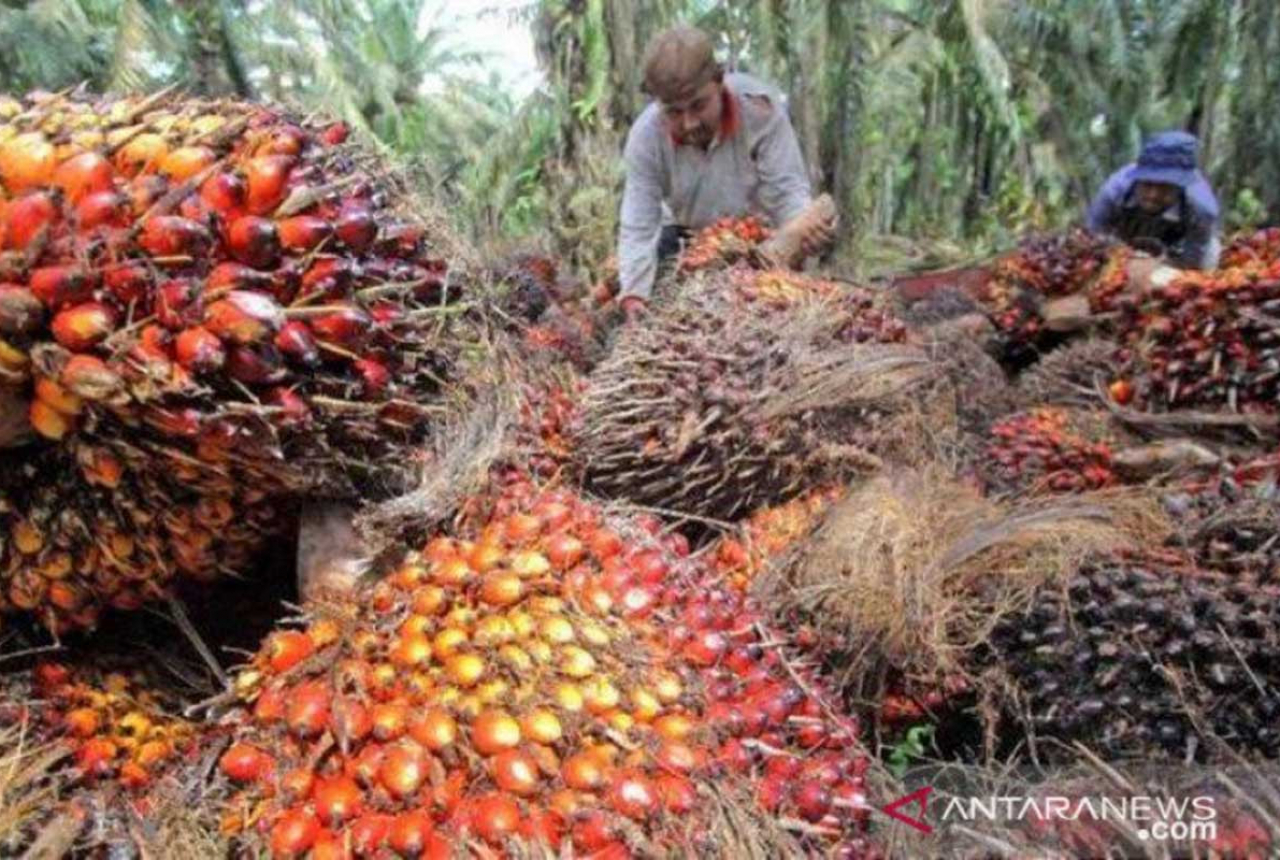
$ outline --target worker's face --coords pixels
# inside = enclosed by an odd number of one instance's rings
[[[1147,213],[1155,214],[1167,210],[1178,202],[1180,191],[1178,186],[1172,184],[1140,181],[1134,187],[1135,200],[1138,206]]]
[[[719,129],[722,115],[722,82],[713,80],[702,86],[692,97],[680,101],[663,103],[663,114],[669,133],[682,145],[705,147],[709,146]]]

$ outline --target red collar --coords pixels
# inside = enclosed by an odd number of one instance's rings
[[[713,143],[723,142],[734,136],[741,127],[740,110],[737,99],[732,92],[727,84],[722,84],[722,112],[720,124],[716,139]],[[681,146],[680,140],[675,133],[669,133],[671,141],[674,146]]]

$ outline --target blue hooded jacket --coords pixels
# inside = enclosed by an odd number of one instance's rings
[[[1206,178],[1197,167],[1198,141],[1189,133],[1173,131],[1155,135],[1147,141],[1137,161],[1122,168],[1111,175],[1091,203],[1085,223],[1091,231],[1114,235],[1124,241],[1156,240],[1166,248],[1171,262],[1186,268],[1216,268],[1220,249],[1218,237],[1220,212],[1218,202]],[[1137,205],[1133,192],[1135,184],[1141,181],[1175,185],[1183,191],[1178,203],[1163,212],[1153,215],[1143,212]]]

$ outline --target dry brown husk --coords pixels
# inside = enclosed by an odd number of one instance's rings
[[[1090,554],[1131,545],[1158,545],[1170,529],[1154,498],[1135,492],[1098,492],[1070,498],[1003,503],[984,498],[976,489],[957,480],[945,467],[936,466],[888,472],[862,485],[834,507],[811,541],[786,564],[776,566],[756,581],[759,598],[784,618],[805,617],[849,651],[841,666],[847,682],[857,685],[880,676],[886,667],[928,684],[966,672],[967,655],[984,642],[1000,615],[1028,604],[1037,589],[1062,581]]]
[[[1023,373],[1017,386],[1026,407],[1054,405],[1088,408],[1097,408],[1101,402],[1099,382],[1104,386],[1114,377],[1116,364],[1114,356],[1116,349],[1115,342],[1097,338],[1090,338],[1070,343],[1048,353],[1040,361]]]

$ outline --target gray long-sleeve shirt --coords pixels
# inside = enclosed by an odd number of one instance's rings
[[[728,74],[725,81],[736,119],[728,136],[718,136],[706,151],[694,146],[677,146],[666,128],[660,103],[650,103],[631,127],[624,154],[626,174],[619,229],[619,271],[622,296],[649,297],[656,273],[658,237],[665,222],[697,230],[725,216],[764,215],[775,227],[786,223],[810,202],[811,190],[800,148],[777,90],[745,74]]]

